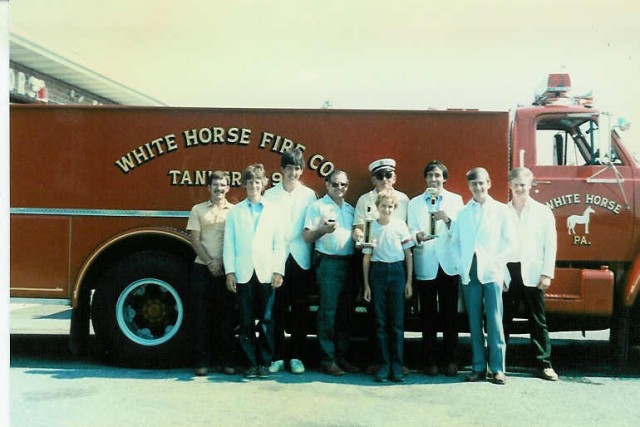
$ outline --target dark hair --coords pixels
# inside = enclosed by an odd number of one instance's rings
[[[264,167],[262,164],[257,163],[250,165],[243,171],[242,176],[241,183],[244,187],[249,180],[260,179],[265,186],[268,181]]]
[[[285,151],[281,156],[281,167],[284,168],[289,165],[298,166],[301,168],[304,168],[304,158],[302,150],[298,147]]]
[[[331,182],[331,178],[339,174],[344,174],[347,178],[348,180],[348,176],[346,172],[342,170],[336,169],[334,169],[334,170],[327,175],[326,174],[325,181],[326,182]]]
[[[475,167],[467,172],[466,176],[467,182],[479,179],[479,177],[483,174],[485,174],[488,180],[490,179],[489,174],[487,170],[481,167]]]
[[[441,170],[443,175],[443,177],[446,181],[448,178],[448,170],[445,164],[438,160],[431,160],[425,167],[423,173],[424,178],[428,177],[427,176],[427,173],[437,168]]]
[[[206,179],[206,185],[209,186],[212,184],[213,180],[225,180],[226,184],[229,185],[229,180],[227,176],[221,171],[212,171],[214,172],[210,172]]]

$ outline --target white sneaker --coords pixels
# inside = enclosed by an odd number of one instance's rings
[[[305,372],[305,368],[303,363],[301,360],[297,359],[291,359],[290,363],[290,367],[291,373],[296,374],[301,374]]]
[[[272,361],[268,369],[270,373],[276,373],[280,372],[284,370],[284,361],[282,360],[278,360],[276,361]]]

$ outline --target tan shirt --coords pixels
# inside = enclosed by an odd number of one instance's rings
[[[209,200],[193,206],[191,210],[187,225],[187,230],[192,231],[200,231],[201,242],[211,257],[216,258],[222,258],[223,251],[224,231],[227,216],[230,209],[233,205],[226,200],[223,207],[218,209],[213,203]],[[197,256],[195,262],[201,264],[207,264]]]

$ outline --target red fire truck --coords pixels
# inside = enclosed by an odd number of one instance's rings
[[[126,363],[143,360],[156,364],[184,353],[189,337],[191,318],[188,278],[194,255],[184,228],[190,207],[208,197],[204,182],[209,170],[226,170],[232,183],[231,201],[243,199],[239,173],[250,163],[264,163],[274,184],[279,181],[279,155],[294,145],[304,149],[307,165],[302,181],[323,195],[324,177],[336,167],[348,172],[351,184],[347,198],[352,204],[371,187],[367,165],[379,157],[393,157],[397,160],[398,189],[412,196],[424,191],[423,165],[437,158],[450,167],[448,189],[468,197],[464,173],[475,166],[486,166],[493,180],[492,196],[506,202],[508,198],[506,177],[510,167],[527,166],[536,174],[532,196],[551,207],[556,217],[558,248],[556,276],[546,300],[551,330],[587,330],[611,328],[612,345],[621,363],[626,360],[629,345],[640,345],[640,168],[621,140],[622,124],[614,123],[607,115],[592,107],[590,98],[569,96],[569,75],[553,75],[531,106],[517,109],[514,113],[470,110],[417,111],[159,108],[108,106],[99,107],[11,105],[10,118],[11,169],[10,173],[11,297],[61,299],[73,307],[70,337],[71,350],[78,351],[88,338],[91,321],[97,338],[114,360]]]

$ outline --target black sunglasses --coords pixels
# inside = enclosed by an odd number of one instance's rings
[[[393,172],[389,171],[385,172],[377,172],[374,176],[379,180],[387,179],[391,179],[393,176]]]
[[[348,182],[344,183],[345,182],[330,182],[330,185],[334,188],[342,187],[346,187],[350,184]]]

